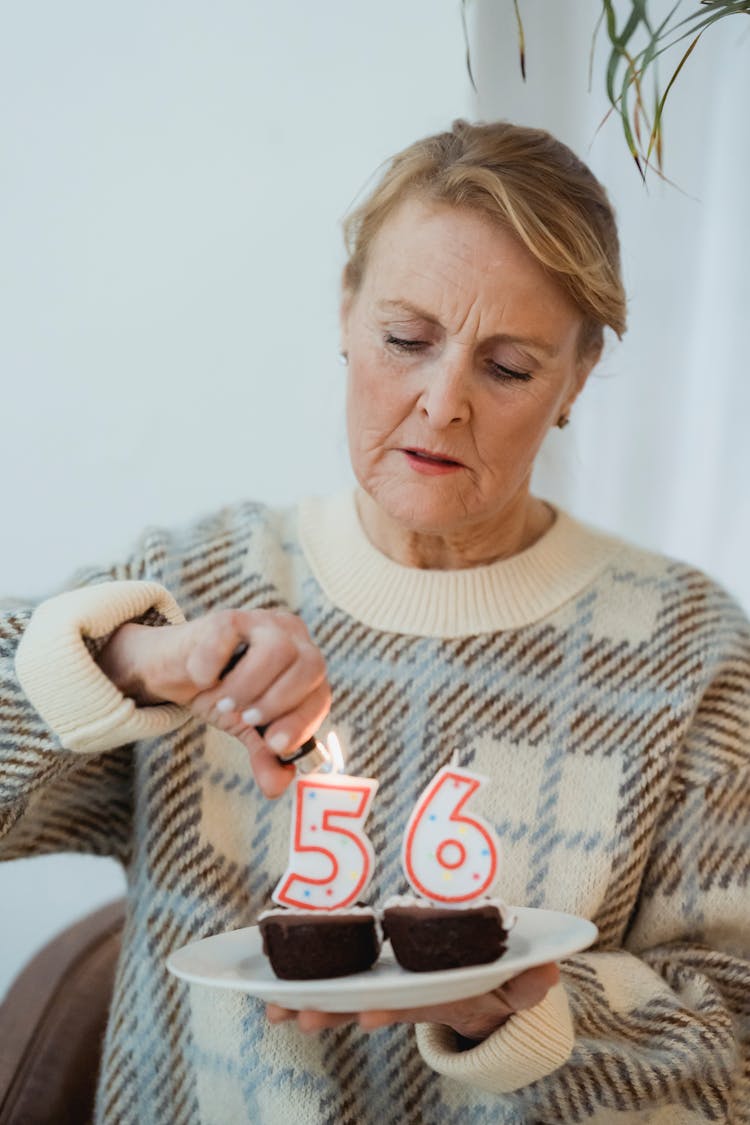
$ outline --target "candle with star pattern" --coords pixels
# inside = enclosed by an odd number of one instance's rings
[[[407,823],[402,846],[402,863],[407,879],[415,892],[436,904],[457,906],[468,904],[487,894],[496,879],[500,854],[499,840],[489,824],[477,814],[468,815],[466,808],[469,799],[488,779],[458,766],[455,751],[451,764],[441,768],[419,797]]]
[[[377,780],[343,774],[343,759],[336,735],[330,734],[327,741],[333,768],[329,773],[318,772],[296,777],[294,784],[289,863],[272,896],[279,905],[298,909],[333,910],[351,906],[361,897],[371,877],[374,866],[374,850],[363,828],[378,787]]]

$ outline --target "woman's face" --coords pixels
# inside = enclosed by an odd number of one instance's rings
[[[342,304],[342,344],[349,357],[347,419],[351,458],[358,481],[383,512],[405,530],[443,536],[481,535],[526,502],[533,463],[545,434],[569,408],[590,370],[576,356],[581,313],[514,235],[498,227],[479,212],[410,198],[383,225],[375,241],[361,286],[355,294],[345,294]]]

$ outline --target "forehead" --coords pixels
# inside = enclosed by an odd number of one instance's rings
[[[470,304],[489,316],[499,312],[522,313],[525,318],[561,318],[561,329],[581,320],[579,310],[554,278],[549,275],[513,232],[507,229],[482,212],[471,208],[409,197],[385,220],[372,245],[362,287],[376,301],[405,301],[428,308],[436,314],[457,315]]]

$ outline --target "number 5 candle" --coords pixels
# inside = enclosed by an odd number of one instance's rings
[[[327,742],[334,770],[329,773],[313,773],[295,778],[290,839],[289,863],[272,895],[278,905],[311,910],[333,910],[350,906],[362,895],[371,877],[374,865],[374,852],[363,828],[379,785],[376,780],[343,774],[343,759],[336,735],[330,734]]]
[[[459,905],[470,902],[486,894],[496,879],[500,854],[500,844],[492,828],[477,814],[469,815],[466,806],[473,795],[487,779],[457,765],[457,755],[455,751],[451,764],[441,768],[420,796],[407,823],[402,846],[402,863],[407,879],[415,892],[437,904]]]

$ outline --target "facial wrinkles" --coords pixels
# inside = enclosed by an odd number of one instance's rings
[[[501,248],[491,245],[495,231],[492,224],[469,212],[458,213],[463,225],[447,234],[444,226],[445,218],[457,215],[454,209],[411,200],[395,219],[395,225],[382,231],[383,241],[376,244],[365,284],[375,279],[379,296],[406,296],[435,314],[445,328],[452,333],[459,331],[469,315],[474,302],[487,311],[475,328],[479,337],[508,331],[512,334],[544,336],[547,325],[555,332],[567,329],[571,308],[561,294],[552,294],[545,274],[523,248],[511,239]],[[499,297],[511,307],[507,309],[498,305]],[[514,313],[512,319],[505,320],[505,311]],[[410,291],[415,285],[423,299]],[[473,294],[467,307],[467,294]],[[403,287],[403,293],[391,292]],[[403,245],[412,238],[411,246]]]
[[[399,398],[396,411],[389,402],[377,421],[359,429],[360,449],[376,461],[385,451],[410,445],[441,449],[464,463],[472,482],[476,482],[483,474],[498,480],[519,467],[515,445],[511,434],[506,435],[508,456],[498,459],[496,437],[470,421],[445,433],[445,427],[438,427],[438,434],[415,412],[422,383],[416,383],[413,393]],[[514,404],[511,409],[517,420],[516,433],[519,438],[528,433],[528,410],[521,406],[521,399],[540,405],[549,397],[539,379],[527,384],[519,384],[513,388]],[[470,481],[462,477],[455,482],[455,490],[461,494],[462,506],[467,506],[462,494],[470,488]],[[483,404],[481,396],[477,399],[475,390],[473,400],[474,411],[492,409],[492,403]],[[369,401],[369,411],[377,408],[378,395]],[[468,312],[478,314],[482,311],[476,301]],[[465,341],[459,346],[471,349],[471,341]],[[544,433],[541,426],[539,440]],[[461,379],[460,371],[455,377]],[[538,411],[531,412],[538,417]]]
[[[403,256],[403,248],[397,243],[392,247],[387,244],[381,248],[385,264],[383,269],[378,254],[372,263],[370,276],[365,283],[365,303],[374,310],[380,301],[398,300],[401,296],[432,315],[438,325],[424,327],[444,335],[450,340],[474,347],[493,336],[554,337],[569,326],[560,324],[560,310],[539,292],[539,277],[513,261],[513,254],[498,255],[483,263],[481,250],[472,251],[471,246],[421,246],[407,261]],[[421,326],[406,309],[402,319],[395,312],[393,321],[406,327],[412,319],[418,331]],[[390,318],[380,316],[379,329]],[[528,353],[530,362],[539,362],[534,354]],[[561,338],[560,343],[564,350],[569,341]],[[390,249],[396,265],[387,257]]]
[[[428,262],[421,268],[409,264],[403,277],[396,276],[392,284],[395,289],[414,296],[413,303],[431,313],[444,333],[449,337],[468,345],[479,340],[484,330],[483,320],[493,320],[497,315],[491,306],[493,294],[482,293],[487,283],[486,271],[479,270],[475,255],[467,253],[460,248],[444,248],[442,254],[438,251],[428,255]]]
[[[564,295],[513,237],[461,209],[436,209],[412,200],[385,225],[375,244],[361,287],[344,315],[344,345],[350,353],[348,420],[356,473],[370,499],[372,540],[403,561],[402,547],[409,538],[411,565],[453,566],[488,561],[516,545],[529,514],[529,485],[534,459],[545,434],[576,387],[575,344],[580,319]],[[416,447],[459,460],[467,468],[437,477],[415,474],[403,452]],[[430,426],[428,397],[419,401],[431,379],[437,392],[442,384],[448,395],[467,393],[470,409],[451,418],[450,400],[436,398],[435,427]],[[532,374],[529,382],[502,378],[492,363]],[[387,343],[388,334],[422,342],[410,351]],[[524,339],[544,341],[553,351],[522,343]],[[424,319],[407,306],[425,311]]]

